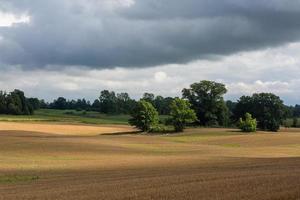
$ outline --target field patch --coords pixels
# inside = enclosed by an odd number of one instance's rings
[[[278,133],[261,132],[250,134],[245,134],[233,129],[222,129],[192,128],[181,134],[158,135],[140,134],[101,134],[101,130],[115,132],[133,131],[131,127],[122,125],[97,125],[37,123],[0,122],[0,156],[0,200],[31,199],[92,199],[131,199],[136,200],[167,199],[206,199],[210,200],[219,199],[230,200],[237,199],[280,199],[287,200],[300,198],[299,188],[300,184],[300,132],[283,130]]]
[[[220,146],[231,148],[237,148],[242,146],[239,144],[223,144]]]
[[[39,179],[39,176],[20,175],[4,175],[6,176],[2,175],[2,177],[0,174],[0,184],[13,184],[17,183],[28,182],[35,181]]]
[[[136,130],[129,126],[123,125],[88,125],[82,125],[76,124],[78,125],[66,124],[57,124],[51,123],[53,124],[45,123],[32,123],[12,122],[0,122],[0,131],[20,131],[35,132],[60,135],[86,136],[90,136],[103,134],[114,133],[118,133],[131,132],[136,131]]]

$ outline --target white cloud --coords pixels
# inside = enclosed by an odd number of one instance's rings
[[[156,72],[154,75],[154,78],[156,82],[161,82],[159,83],[166,81],[168,78],[167,74],[165,72],[159,71],[160,72]]]
[[[245,95],[250,95],[254,93],[267,92],[276,93],[274,94],[283,95],[289,95],[295,90],[294,85],[295,87],[294,83],[298,81],[296,80],[291,80],[290,82],[274,81],[267,81],[265,82],[258,80],[251,83],[237,82],[239,83],[232,83],[228,85],[227,86],[231,94],[235,94],[240,95],[242,90]]]
[[[16,23],[28,23],[30,22],[30,18],[29,16],[24,14],[19,16],[15,15],[11,13],[6,13],[0,12],[0,27],[9,27]]]

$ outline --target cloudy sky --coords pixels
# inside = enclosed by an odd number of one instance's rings
[[[8,91],[17,88],[24,90],[28,96],[35,96],[49,100],[61,96],[72,98],[84,97],[88,99],[95,99],[103,89],[128,92],[132,97],[139,98],[144,91],[167,96],[180,96],[180,91],[194,82],[206,79],[225,83],[229,91],[225,98],[236,100],[239,96],[256,92],[273,92],[282,97],[287,104],[300,103],[300,0],[177,0],[0,0],[0,89]]]

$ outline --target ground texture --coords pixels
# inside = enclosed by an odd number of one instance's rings
[[[296,129],[285,129],[278,133],[241,134],[235,130],[225,129],[189,129],[186,133],[178,135],[152,136],[137,134],[124,134],[135,130],[125,126],[115,126],[117,130],[109,126],[90,126],[54,124],[37,124],[0,122],[0,199],[6,200],[15,199],[124,199],[196,199],[226,199],[230,200],[251,199],[259,200],[278,199],[300,199],[300,132]]]

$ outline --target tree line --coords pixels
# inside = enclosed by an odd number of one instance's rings
[[[9,93],[8,93],[1,91],[0,92],[0,114],[4,114],[21,115],[30,115],[34,113],[34,110],[40,109],[39,104],[40,106],[40,100],[36,98],[26,98],[23,91],[19,90],[15,90]]]
[[[157,96],[151,93],[145,93],[139,101],[131,98],[128,93],[116,93],[113,91],[105,90],[101,91],[99,97],[91,103],[90,101],[84,99],[68,100],[64,97],[60,97],[49,103],[35,98],[26,98],[23,91],[18,90],[8,93],[4,92],[0,92],[0,114],[28,115],[33,114],[34,110],[41,108],[48,109],[59,109],[63,110],[70,109],[91,111],[95,111],[107,114],[129,114],[133,115],[138,113],[137,108],[143,108],[147,110],[152,105],[158,115],[173,115],[173,122],[177,120],[184,120],[183,124],[188,123],[204,126],[232,126],[239,122],[240,118],[244,118],[247,113],[257,120],[257,127],[263,130],[277,131],[285,118],[296,118],[300,117],[300,105],[292,106],[285,106],[280,98],[274,94],[270,93],[261,93],[250,96],[242,96],[236,102],[224,100],[224,96],[227,92],[225,84],[205,80],[193,84],[188,88],[182,89],[182,98],[177,98]],[[176,116],[184,115],[184,109],[191,108],[195,114],[196,120],[174,119],[175,114]],[[194,114],[189,113],[189,117]]]
[[[238,124],[242,126],[242,130],[248,130],[247,126],[253,127],[255,125],[255,130],[257,126],[260,130],[277,131],[282,123],[290,114],[290,108],[284,105],[282,100],[274,94],[270,93],[264,93],[254,94],[251,96],[241,96],[237,102],[225,101],[223,96],[228,92],[224,84],[205,80],[200,82],[192,84],[190,87],[182,90],[182,100],[186,100],[189,104],[183,109],[179,107],[174,109],[170,105],[171,113],[184,113],[187,109],[189,112],[189,107],[193,110],[196,116],[195,120],[192,113],[188,116],[181,115],[176,117],[172,116],[171,121],[177,121],[181,122],[185,120],[203,126],[230,126]],[[142,117],[140,116],[133,115],[133,119],[144,118],[145,122],[150,120],[144,114],[148,111],[144,110],[141,112]],[[131,124],[139,127],[139,124],[135,121],[131,119]],[[172,101],[171,105],[177,102]],[[156,125],[154,122],[153,124],[154,128]],[[176,124],[173,124],[176,130]],[[253,115],[255,119],[251,119]],[[242,120],[245,116],[245,121]],[[181,102],[182,105],[185,102]],[[139,113],[137,110],[135,113]]]
[[[50,103],[46,103],[42,99],[40,102],[40,107],[46,109],[52,109],[67,110],[72,109],[80,111],[80,110],[91,111],[95,111],[100,112],[106,114],[130,114],[134,108],[137,104],[136,100],[130,97],[128,93],[115,93],[114,91],[104,90],[100,92],[99,98],[93,101],[93,103],[84,99],[71,100],[67,100],[67,99],[63,97],[59,97]],[[156,96],[151,93],[145,93],[141,99],[149,102],[154,105],[160,115],[167,115],[171,112],[169,106],[173,98],[169,97]]]

